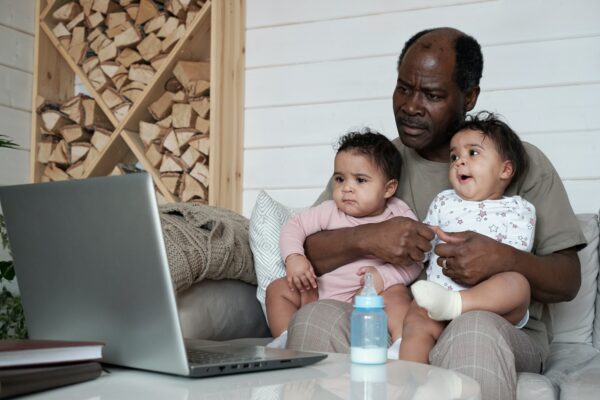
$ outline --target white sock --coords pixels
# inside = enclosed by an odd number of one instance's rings
[[[411,285],[411,290],[414,298],[418,305],[426,309],[430,317],[435,320],[442,321],[451,320],[462,314],[462,300],[459,292],[455,292],[447,289],[437,283],[421,280]]]
[[[387,358],[389,359],[398,360],[399,358],[399,351],[402,339],[403,338],[399,338],[388,348],[387,353]]]
[[[266,347],[271,348],[276,348],[283,349],[286,347],[288,332],[287,330],[282,333],[282,334],[266,345]]]

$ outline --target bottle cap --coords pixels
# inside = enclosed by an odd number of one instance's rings
[[[364,286],[360,294],[360,295],[355,296],[355,300],[354,307],[361,308],[383,308],[384,304],[383,297],[378,295],[377,294],[374,287],[372,274],[369,272],[365,273]]]

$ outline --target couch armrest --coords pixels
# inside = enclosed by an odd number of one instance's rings
[[[177,301],[180,320],[184,339],[226,340],[249,337],[253,338],[271,336],[262,310],[256,296],[256,286],[248,284],[238,280],[221,280],[217,281],[205,280],[194,285],[184,292],[178,295]]]
[[[557,400],[558,398],[557,394],[551,381],[545,376],[535,373],[522,372],[518,373],[517,392],[516,400],[525,400],[529,399],[544,400]]]
[[[560,387],[561,399],[572,400],[595,400],[599,398],[600,390],[600,354],[597,354],[596,356],[583,365],[578,369],[570,373]]]

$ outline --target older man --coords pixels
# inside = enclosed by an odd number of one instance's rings
[[[525,329],[519,330],[502,318],[490,312],[468,312],[455,319],[447,326],[428,358],[432,364],[455,370],[470,376],[479,381],[484,399],[514,399],[516,394],[516,371],[541,372],[548,350],[550,334],[543,303],[567,301],[576,296],[580,283],[580,267],[576,252],[585,245],[585,239],[570,205],[560,178],[546,157],[534,146],[525,143],[530,165],[528,171],[508,188],[506,195],[520,195],[535,205],[537,212],[537,224],[533,253],[523,252],[473,232],[451,233],[446,243],[436,247],[440,265],[444,263],[446,275],[458,282],[472,285],[502,271],[517,271],[527,278],[531,287],[530,320]],[[483,62],[480,46],[475,39],[455,29],[439,28],[420,32],[407,41],[398,60],[398,77],[393,96],[393,106],[399,137],[395,143],[403,159],[403,170],[397,195],[411,206],[420,220],[424,218],[430,203],[436,194],[450,187],[448,178],[449,143],[456,126],[475,105],[479,94]],[[318,233],[308,238],[306,244],[307,254],[319,275],[359,258],[375,257],[397,265],[406,265],[423,259],[425,253],[431,249],[430,241],[435,235],[427,225],[409,219],[400,217],[381,223]],[[295,316],[289,328],[288,347],[306,350],[348,352],[350,304],[325,300],[304,307]],[[330,198],[331,192],[329,185],[319,200]],[[401,295],[409,296],[408,290]]]

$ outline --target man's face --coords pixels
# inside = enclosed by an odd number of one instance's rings
[[[464,117],[466,111],[465,104],[465,96],[456,83],[454,78],[455,54],[452,44],[442,40],[427,39],[427,35],[413,44],[406,53],[399,68],[397,84],[393,96],[393,106],[397,128],[400,138],[405,145],[414,149],[424,158],[434,161],[447,161],[448,148],[450,136]],[[421,45],[422,40],[428,41],[431,45],[426,48]]]

